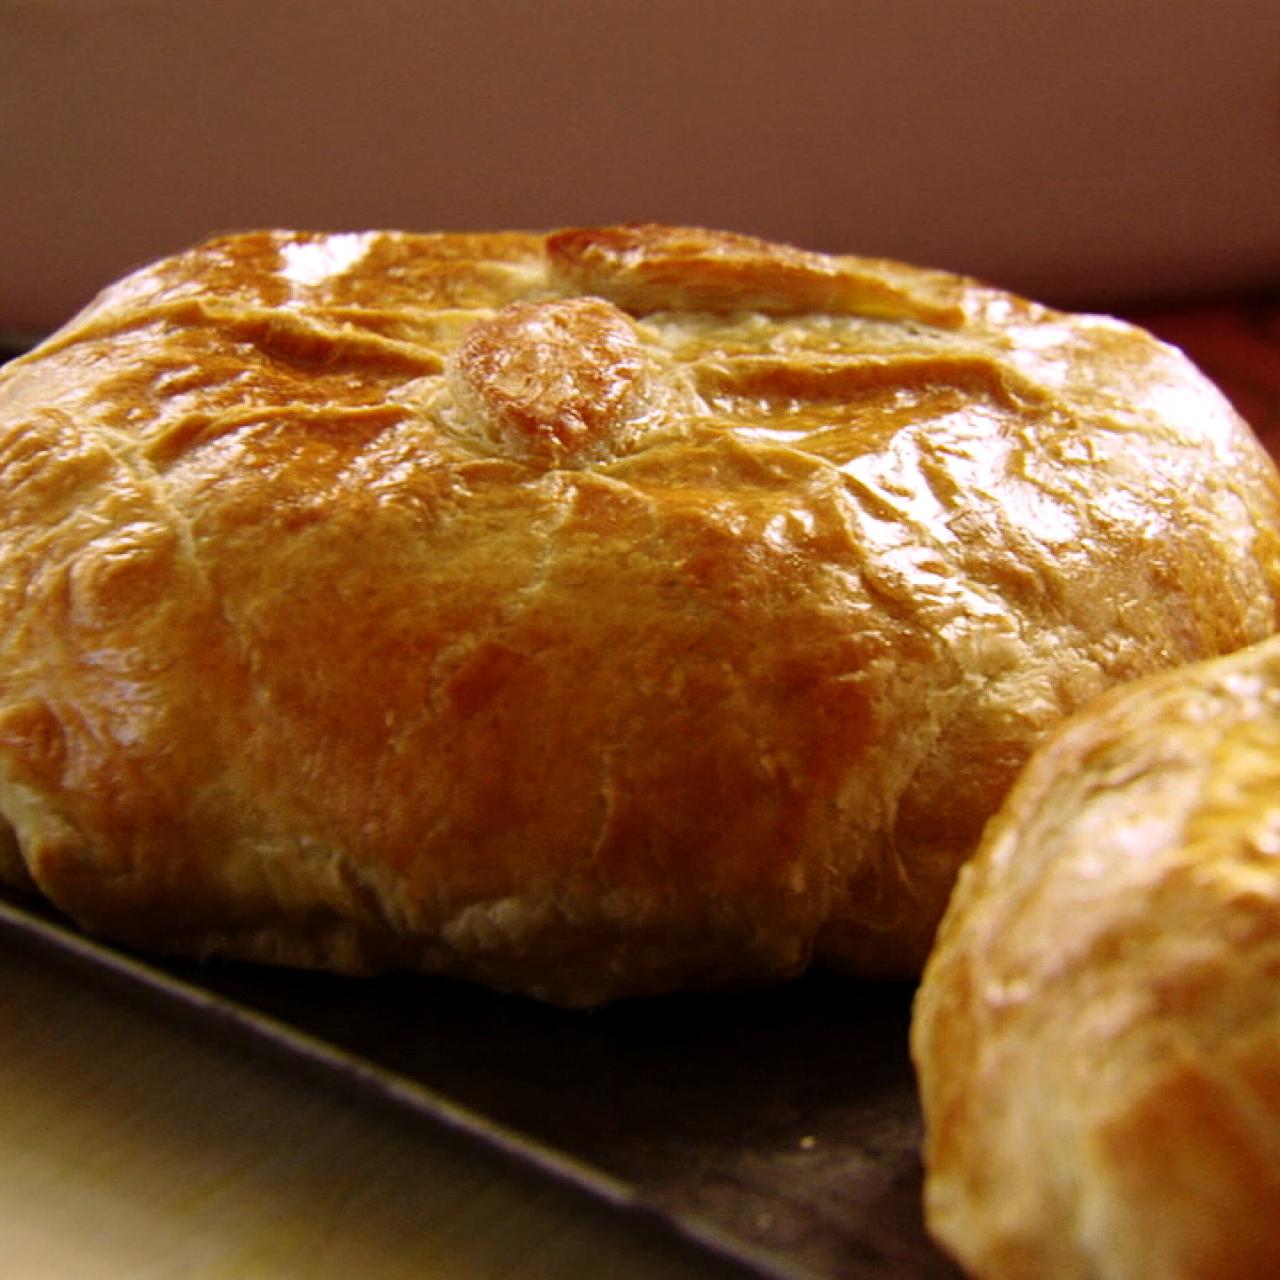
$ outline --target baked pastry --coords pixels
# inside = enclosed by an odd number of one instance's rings
[[[733,234],[645,225],[536,234],[260,233],[223,237],[134,273],[0,377],[0,813],[12,829],[4,876],[39,891],[88,930],[142,947],[359,972],[402,966],[447,972],[566,1003],[795,974],[815,956],[859,974],[917,974],[960,863],[1045,728],[1115,683],[1257,641],[1277,627],[1279,491],[1270,461],[1220,396],[1173,350],[1114,320],[1066,316],[952,276],[880,261],[822,256]]]
[[[1058,732],[1037,753],[960,880],[916,1001],[913,1039],[927,1126],[927,1214],[932,1230],[976,1276],[1002,1280],[1270,1280],[1280,1264],[1280,781],[1280,638],[1235,655],[1151,678],[1105,696]]]

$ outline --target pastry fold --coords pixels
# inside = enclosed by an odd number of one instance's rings
[[[1256,642],[1277,628],[1279,491],[1271,462],[1223,398],[1174,350],[1120,321],[1063,314],[953,275],[690,228],[633,226],[485,234],[259,232],[222,237],[134,272],[0,377],[0,876],[43,895],[87,930],[148,949],[358,972],[419,967],[575,1005],[690,986],[780,980],[819,960],[867,976],[918,973],[961,862],[1046,729],[1114,684]]]

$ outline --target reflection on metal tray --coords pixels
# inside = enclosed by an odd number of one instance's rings
[[[864,986],[817,974],[775,990],[629,1001],[588,1013],[563,1011],[451,981],[410,975],[358,980],[239,965],[143,960],[87,939],[27,899],[0,893],[0,928],[137,991],[147,991],[216,1032],[240,1033],[495,1147],[618,1205],[655,1213],[680,1232],[766,1276],[864,1280],[953,1280],[959,1273],[927,1242],[920,1217],[919,1116],[907,1051],[910,987]]]

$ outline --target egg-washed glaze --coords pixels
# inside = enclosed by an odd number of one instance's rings
[[[1267,1280],[1280,1260],[1280,800],[1280,638],[1234,655],[1151,677],[1101,698],[1043,743],[962,874],[917,999],[912,1035],[928,1132],[926,1202],[931,1229],[975,1276],[995,1280]]]
[[[871,976],[918,972],[956,873],[1033,745],[1056,720],[1118,682],[1260,640],[1277,627],[1279,494],[1272,464],[1222,398],[1172,349],[1113,319],[1066,316],[964,279],[878,260],[824,256],[728,233],[641,225],[535,234],[256,233],[223,237],[133,273],[0,378],[0,812],[13,830],[0,866],[92,931],[144,947],[361,972],[404,966],[447,972],[574,1005],[686,986],[779,979],[818,959]]]

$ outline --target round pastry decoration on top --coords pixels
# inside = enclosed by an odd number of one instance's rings
[[[538,302],[512,303],[472,325],[447,362],[445,385],[452,404],[442,408],[442,420],[465,436],[478,438],[504,457],[561,466],[609,459],[637,445],[648,421],[660,417],[664,390],[653,358],[638,341],[634,326],[623,312],[598,298],[576,298]]]
[[[261,232],[221,237],[129,275],[0,377],[0,876],[42,894],[86,929],[145,948],[359,972],[418,967],[574,1005],[695,986],[781,980],[816,960],[869,976],[918,973],[960,866],[1035,744],[1059,720],[1113,685],[1270,636],[1280,600],[1280,490],[1272,463],[1220,395],[1175,350],[1116,320],[1063,314],[959,277],[881,260],[813,253],[723,231],[639,225],[537,233]]]

